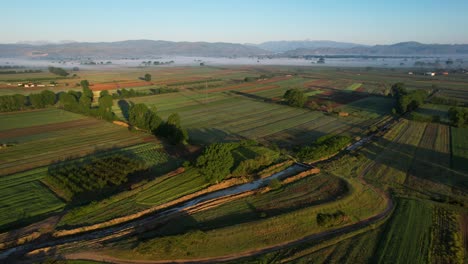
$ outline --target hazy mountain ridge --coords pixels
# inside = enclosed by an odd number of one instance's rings
[[[367,46],[347,48],[331,48],[331,47],[312,49],[299,49],[288,51],[283,54],[286,56],[294,56],[317,55],[445,55],[468,54],[468,44],[424,44],[417,42],[403,42],[390,45],[383,45]]]
[[[256,45],[218,42],[214,43],[206,42],[177,42],[157,40],[128,40],[115,42],[84,42],[52,43],[40,45],[35,45],[19,43],[13,44],[0,44],[0,57],[6,58],[23,57],[67,58],[138,58],[152,56],[182,56],[205,57],[240,57],[274,55],[282,57],[317,55],[423,55],[468,54],[468,44],[424,44],[416,42],[405,42],[388,45],[365,46],[358,44],[328,41],[277,41],[267,42]],[[282,52],[278,51],[287,48],[293,49]]]
[[[270,41],[261,43],[256,45],[254,43],[249,45],[254,45],[265,50],[276,52],[284,52],[299,49],[308,49],[329,48],[340,48],[344,49],[356,47],[365,47],[365,45],[357,44],[356,43],[340,42],[324,40],[315,40],[317,41],[309,40],[305,40],[301,41]]]
[[[271,53],[256,47],[239,44],[216,42],[218,43],[200,42],[180,42],[145,40],[126,40],[128,41],[110,42],[79,42],[60,44],[32,45],[24,44],[0,44],[0,57],[28,57],[41,56],[53,58],[99,57],[104,58],[122,58],[148,56],[160,56],[164,55],[183,56],[222,57],[238,56],[243,57],[248,56],[265,55]]]

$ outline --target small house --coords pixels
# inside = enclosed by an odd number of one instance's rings
[[[349,113],[347,112],[340,112],[337,114],[341,117],[345,117],[349,116]]]

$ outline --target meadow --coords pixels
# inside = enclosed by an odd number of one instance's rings
[[[5,195],[0,198],[0,215],[2,215],[0,223],[0,229],[3,229],[12,224],[20,225],[40,219],[54,212],[60,212],[65,206],[67,202],[62,199],[42,181],[47,175],[48,166],[45,166],[1,177],[0,188]],[[149,172],[153,177],[167,172],[177,166],[177,162],[160,149],[163,146],[152,143],[145,143],[118,150],[131,153],[145,162],[149,168]],[[98,153],[94,155],[110,155],[112,151],[102,153]]]
[[[125,128],[103,121],[56,109],[45,109],[32,111],[0,114],[0,121],[2,125],[0,132],[0,142],[13,145],[0,150],[0,175],[5,175],[47,165],[55,161],[66,158],[83,156],[98,150],[129,146],[150,141],[158,141],[144,133],[131,133]]]
[[[28,94],[43,89],[8,86],[8,82],[35,80],[44,83],[57,81],[54,91],[81,90],[77,83],[88,79],[94,91],[107,90],[112,93],[124,88],[146,93],[158,88],[178,88],[175,92],[131,97],[124,100],[155,107],[164,121],[174,112],[180,115],[182,125],[189,133],[188,145],[171,146],[166,140],[144,132],[52,107],[48,108],[0,114],[0,193],[0,231],[10,231],[34,223],[38,223],[50,216],[61,216],[53,229],[58,232],[75,228],[84,230],[87,226],[147,211],[156,214],[166,206],[175,207],[186,200],[229,184],[241,184],[266,175],[264,169],[281,170],[295,162],[298,148],[312,143],[324,135],[347,135],[354,141],[371,136],[368,143],[351,151],[344,151],[333,159],[315,163],[322,172],[288,184],[273,182],[263,191],[250,195],[223,200],[213,206],[190,211],[136,235],[92,244],[87,248],[71,244],[62,252],[88,250],[124,259],[157,260],[192,259],[236,255],[279,245],[326,232],[327,236],[233,262],[244,263],[375,263],[428,263],[455,263],[464,257],[463,245],[468,239],[462,235],[466,225],[468,144],[467,127],[450,127],[447,111],[449,106],[426,102],[413,112],[426,117],[439,116],[436,120],[420,122],[412,119],[410,114],[398,116],[392,114],[396,99],[391,96],[391,86],[397,82],[404,82],[409,90],[424,89],[438,96],[460,96],[460,104],[464,103],[466,92],[466,76],[455,75],[430,77],[419,75],[409,75],[404,70],[350,68],[277,66],[197,67],[156,67],[106,68],[76,71],[77,76],[62,78],[44,72],[0,76],[0,95],[16,93]],[[145,163],[145,169],[128,175],[128,181],[80,202],[63,199],[63,189],[45,180],[51,163],[64,164],[65,158],[83,162],[91,157],[105,157],[123,151]],[[223,183],[214,186],[195,164],[197,158],[207,145],[216,142],[239,142],[240,146],[230,151],[235,161]],[[307,99],[304,109],[286,105],[282,98],[286,91],[294,88],[304,91]],[[126,121],[128,111],[116,95],[112,109],[119,119]],[[252,171],[235,171],[243,161],[256,162]],[[153,75],[149,82],[139,79],[146,73]],[[381,128],[386,122],[391,125],[388,130]],[[66,171],[59,176],[67,178]]]

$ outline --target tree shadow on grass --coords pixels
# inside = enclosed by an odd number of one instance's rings
[[[459,168],[450,168],[451,157],[450,153],[444,153],[422,147],[395,142],[380,138],[377,144],[369,145],[360,152],[365,155],[368,159],[376,161],[387,166],[419,178],[448,186],[463,192],[468,192],[468,171],[464,171]],[[457,157],[458,162],[464,164],[468,163],[468,159],[461,157]]]
[[[245,139],[245,137],[216,128],[189,128],[187,130],[189,134],[189,142],[196,144],[209,144],[219,142],[232,142],[241,140]]]
[[[127,101],[123,99],[118,101],[118,105],[121,110],[122,114],[127,121],[129,120],[129,111],[130,105]]]

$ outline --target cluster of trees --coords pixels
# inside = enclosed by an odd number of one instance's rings
[[[76,194],[98,190],[111,186],[117,186],[127,181],[129,174],[146,168],[145,162],[121,153],[116,153],[108,156],[100,157],[93,156],[89,158],[81,160],[62,162],[57,163],[49,166],[46,181],[61,190],[67,199],[72,199]]]
[[[242,176],[246,176],[269,165],[279,158],[280,152],[276,150],[267,149],[263,147],[259,146],[257,142],[250,140],[245,140],[240,142],[222,143],[214,143],[206,147],[201,155],[196,161],[195,166],[210,184],[218,183],[224,179],[229,175],[233,177]],[[264,148],[265,151],[255,151],[256,148]],[[246,152],[254,154],[250,157],[244,155]],[[242,153],[242,155],[235,155],[232,153]]]
[[[231,152],[236,146],[235,144],[225,143],[214,143],[205,148],[202,155],[197,158],[196,163],[196,167],[199,168],[200,174],[204,176],[209,183],[213,184],[222,181],[225,177],[229,175],[234,164],[234,160],[233,156]]]
[[[161,61],[142,61],[142,63],[141,64],[146,66],[157,65],[162,65],[171,64],[175,62],[172,60],[170,61],[165,61],[167,62]]]
[[[157,134],[156,133],[162,123],[162,119],[158,116],[154,107],[150,110],[143,102],[138,104],[130,104],[128,120],[130,124],[138,128],[152,132],[153,134]]]
[[[59,94],[59,106],[64,109],[68,111],[75,112],[87,115],[106,120],[111,121],[115,119],[115,115],[112,111],[113,101],[113,97],[106,91],[102,91],[98,100],[98,107],[94,107],[92,106],[94,94],[89,87],[89,82],[86,80],[81,81],[82,92],[78,92],[70,90],[66,93],[64,92]]]
[[[317,224],[320,226],[323,226],[330,227],[340,223],[343,221],[346,215],[343,211],[339,210],[333,213],[318,213],[316,217]]]
[[[181,126],[180,117],[177,113],[174,113],[170,115],[165,123],[161,125],[160,129],[157,131],[157,135],[165,137],[173,144],[185,143],[187,142],[189,138],[187,130]]]
[[[287,90],[283,96],[283,97],[286,101],[286,102],[289,106],[298,107],[303,107],[307,100],[307,96],[304,93],[304,92],[298,89],[291,89]]]
[[[465,124],[468,123],[468,109],[459,107],[451,107],[448,112],[448,114],[450,122],[451,125],[457,127],[461,127]]]
[[[279,150],[272,150],[268,149],[268,151],[257,152],[257,155],[254,157],[242,160],[238,164],[232,171],[232,176],[236,177],[239,176],[244,176],[259,170],[264,167],[272,163],[280,157],[280,153]],[[257,144],[256,142],[249,144]]]
[[[425,90],[417,90],[409,91],[405,88],[403,83],[397,83],[392,86],[392,92],[393,96],[397,99],[396,103],[396,107],[394,112],[401,114],[412,111],[418,108],[422,104],[423,104],[428,95]]]
[[[8,71],[0,71],[0,74],[14,74],[31,73],[39,73],[43,71],[41,70],[30,70],[18,71],[14,70],[10,70]]]
[[[65,70],[62,68],[49,66],[48,68],[49,72],[57,75],[62,76],[64,77],[69,75],[69,73]]]
[[[113,98],[116,99],[122,99],[136,97],[146,96],[151,95],[168,93],[179,92],[178,88],[173,88],[162,87],[158,88],[153,88],[148,91],[150,92],[143,92],[137,91],[132,88],[128,90],[124,88],[125,89],[121,89],[117,90],[117,93],[112,94]]]
[[[297,156],[300,160],[305,161],[315,161],[327,157],[336,153],[347,146],[351,143],[351,138],[347,136],[342,136],[328,135],[319,138],[310,146],[304,146],[298,151]]]
[[[8,95],[0,96],[0,112],[6,112],[23,110],[29,108],[34,108],[36,109],[43,108],[50,105],[54,105],[56,102],[56,95],[53,91],[45,90],[41,92],[36,94],[31,94],[27,96],[21,95],[22,94]]]
[[[161,118],[157,115],[156,108],[148,108],[144,103],[135,104],[131,103],[129,110],[128,120],[131,125],[136,127],[142,129],[149,131],[155,135],[165,137],[173,144],[186,143],[188,140],[188,132],[181,126],[179,114],[175,113],[171,114],[168,118],[166,122],[163,122]]]

